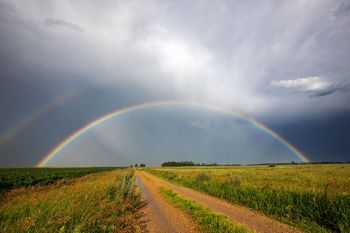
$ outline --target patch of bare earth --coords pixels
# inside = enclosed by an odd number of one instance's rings
[[[303,232],[301,230],[278,221],[262,214],[254,211],[248,208],[230,203],[224,200],[213,197],[188,188],[172,184],[159,178],[142,171],[137,171],[137,179],[144,181],[146,185],[152,187],[152,191],[151,194],[157,193],[156,189],[160,187],[164,187],[172,189],[179,194],[196,201],[216,212],[220,213],[227,216],[230,220],[236,223],[240,223],[246,225],[249,229],[253,229],[258,232],[265,233],[299,233]],[[177,221],[177,218],[172,218],[171,221]],[[157,199],[161,198],[158,193]],[[186,230],[181,232],[192,232]],[[157,212],[157,209],[152,210]],[[154,217],[151,214],[150,218]]]

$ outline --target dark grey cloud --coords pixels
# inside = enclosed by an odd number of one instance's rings
[[[84,32],[84,30],[79,26],[75,24],[58,19],[50,18],[49,18],[45,20],[45,24],[48,26],[62,26],[67,28],[75,32]]]
[[[341,16],[346,15],[350,13],[350,2],[348,0],[344,0],[340,2],[338,7],[333,11],[333,14],[336,16]]]
[[[311,97],[321,97],[333,94],[337,92],[348,92],[350,87],[349,85],[339,86],[336,85],[334,86],[333,87],[326,90],[321,91],[313,93],[310,94]]]

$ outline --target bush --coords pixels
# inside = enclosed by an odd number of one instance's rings
[[[165,172],[165,176],[167,179],[171,179],[171,180],[176,178],[177,176],[178,175],[174,172]]]
[[[210,173],[204,172],[199,172],[198,174],[197,172],[196,179],[197,181],[201,182],[206,181],[210,181],[212,177]]]
[[[227,178],[227,183],[230,184],[238,186],[242,185],[241,184],[241,177],[237,175],[231,174],[229,174]]]

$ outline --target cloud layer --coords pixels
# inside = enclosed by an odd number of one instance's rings
[[[78,32],[84,32],[84,30],[80,27],[77,25],[58,19],[57,19],[50,18],[45,20],[46,25],[51,26],[62,26],[67,28],[73,31]]]
[[[225,105],[258,117],[285,119],[348,111],[349,92],[343,92],[349,82],[350,50],[348,43],[350,39],[350,14],[348,2],[339,0],[313,1],[298,0],[278,3],[274,1],[254,2],[243,2],[221,1],[217,3],[209,1],[197,1],[190,3],[186,1],[155,1],[141,2],[137,1],[117,2],[113,1],[87,2],[53,1],[43,4],[32,1],[2,1],[0,14],[1,46],[1,56],[8,73],[15,73],[19,76],[16,67],[20,67],[23,73],[47,79],[58,79],[64,82],[74,82],[78,79],[110,87],[131,86],[142,88],[152,98],[168,98],[191,99]],[[308,97],[325,96],[322,100]],[[285,105],[291,107],[285,110]]]

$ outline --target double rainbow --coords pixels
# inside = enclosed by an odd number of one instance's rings
[[[0,135],[0,149],[4,146],[9,143],[14,139],[23,131],[32,124],[38,120],[44,115],[51,111],[56,107],[70,99],[73,98],[83,92],[89,88],[90,87],[86,85],[80,87],[76,89],[71,90],[56,98],[44,105],[34,111],[30,114],[24,118],[20,120],[12,127]]]
[[[73,133],[61,142],[44,157],[36,166],[41,167],[47,166],[50,161],[54,158],[59,155],[62,150],[71,144],[80,137],[92,129],[99,126],[120,115],[143,109],[156,107],[163,106],[177,106],[175,105],[186,106],[201,107],[223,112],[242,119],[260,129],[271,136],[276,139],[280,142],[294,154],[299,159],[303,162],[309,162],[310,160],[299,150],[289,142],[270,128],[257,120],[251,117],[241,113],[234,111],[229,108],[217,105],[191,101],[169,100],[159,101],[147,102],[130,106],[128,107],[116,110],[98,118],[90,122]]]

